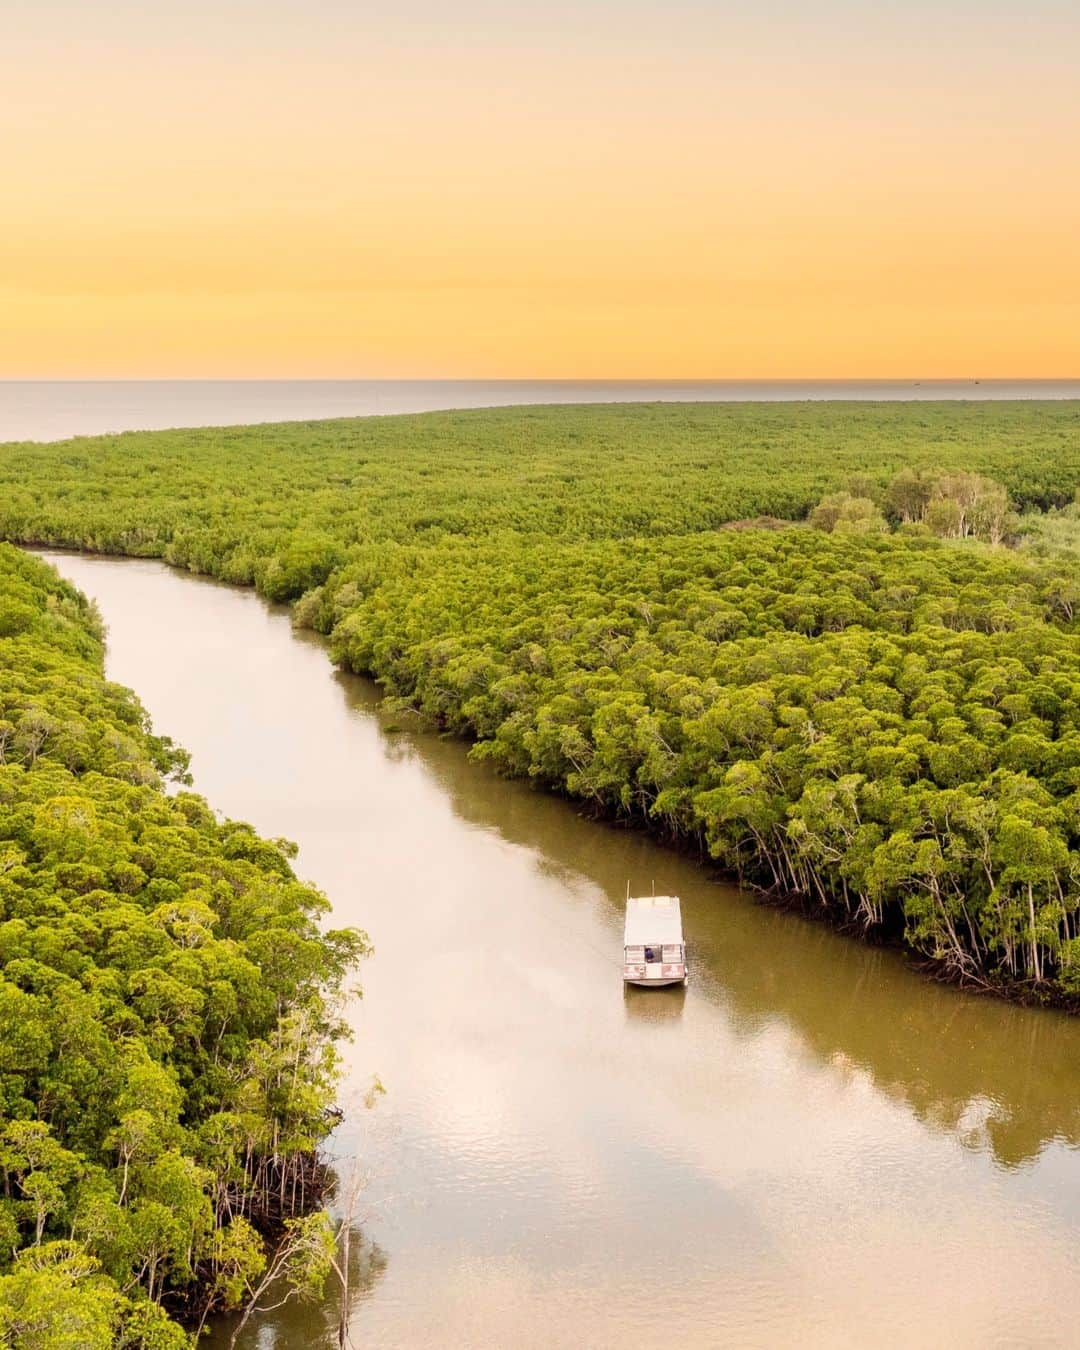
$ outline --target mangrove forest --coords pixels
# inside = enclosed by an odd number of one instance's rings
[[[103,676],[103,633],[95,608],[44,564],[6,544],[0,546],[0,1177],[0,1344],[23,1348],[180,1350],[211,1312],[246,1306],[272,1261],[297,1288],[323,1279],[333,1255],[333,1229],[321,1203],[328,1179],[317,1148],[333,1123],[344,982],[366,945],[362,933],[320,927],[328,902],[294,876],[289,843],[260,838],[243,822],[220,819],[189,789],[186,754],[152,731],[136,696]]]
[[[7,539],[156,557],[295,604],[295,622],[328,635],[335,660],[381,681],[391,699],[474,743],[472,754],[700,852],[753,887],[805,900],[842,925],[902,940],[948,976],[1066,1002],[1080,994],[1080,656],[1073,503],[1080,478],[1080,407],[1065,403],[676,405],[532,408],[117,436],[7,447],[0,458],[0,531]]]

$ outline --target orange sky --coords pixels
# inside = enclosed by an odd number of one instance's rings
[[[1080,376],[1080,5],[1033,0],[1024,8],[991,0],[858,4],[850,0],[765,0],[756,7],[694,0],[517,4],[510,0],[401,0],[383,15],[346,0],[236,0],[84,5],[73,0],[7,0],[0,26],[4,96],[0,106],[0,377],[213,376],[802,377]]]

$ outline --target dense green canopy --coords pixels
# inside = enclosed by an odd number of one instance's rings
[[[55,444],[5,446],[0,454],[0,537],[79,544],[105,552],[157,556],[259,588],[274,599],[292,599],[324,576],[356,544],[386,540],[427,545],[444,536],[481,537],[504,531],[574,539],[691,533],[762,515],[801,520],[831,490],[881,490],[901,468],[970,470],[998,479],[1019,508],[1061,506],[1074,497],[1080,403],[828,403],[615,405],[517,408],[340,421],[87,437]]]
[[[334,1041],[344,1030],[335,1009],[345,973],[364,949],[359,933],[319,931],[326,900],[293,876],[288,844],[260,839],[246,824],[218,820],[202,800],[188,791],[166,793],[164,779],[184,777],[186,756],[151,730],[136,697],[103,676],[101,626],[93,608],[46,565],[0,544],[0,1176],[0,1344],[18,1347],[181,1346],[188,1339],[161,1308],[176,1310],[198,1279],[201,1293],[222,1305],[265,1259],[256,1230],[304,1208],[311,1153],[328,1128],[335,1081]]]
[[[896,934],[964,977],[1025,983],[1045,997],[1080,995],[1080,874],[1080,749],[1076,555],[1049,546],[1065,526],[1038,532],[1049,557],[1004,549],[1020,511],[1064,508],[1080,483],[1080,406],[1074,403],[675,405],[520,409],[275,427],[138,434],[0,451],[0,530],[8,536],[156,556],[298,602],[296,620],[330,634],[336,659],[382,679],[391,693],[463,735],[500,766],[699,846],[752,883],[811,896],[837,919]]]

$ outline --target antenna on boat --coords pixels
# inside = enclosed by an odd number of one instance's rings
[[[655,897],[655,879],[653,879],[652,882],[652,895],[654,899]]]
[[[630,881],[628,878],[626,885],[626,900],[628,904],[630,896]]]

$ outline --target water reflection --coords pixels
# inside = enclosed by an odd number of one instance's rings
[[[811,1054],[841,1072],[864,1071],[881,1090],[933,1128],[954,1133],[966,1148],[986,1150],[1005,1168],[1029,1163],[1051,1140],[1080,1145],[1080,1026],[1065,1014],[1016,1008],[987,997],[938,986],[908,966],[898,953],[859,945],[814,922],[763,905],[708,875],[707,870],[636,832],[586,819],[574,806],[522,783],[503,780],[484,764],[470,761],[460,744],[426,732],[394,715],[396,731],[384,737],[386,753],[399,763],[414,758],[434,777],[461,819],[532,851],[537,874],[580,887],[583,878],[602,892],[612,927],[620,925],[626,882],[680,894],[693,959],[691,992],[717,1002],[734,1032],[751,1040],[779,1021],[792,1030]],[[626,997],[626,1016],[647,1023],[681,1019],[687,991],[631,990]],[[373,683],[339,672],[334,676],[350,709],[379,717],[380,691]],[[299,634],[300,641],[322,646],[312,634]]]
[[[644,989],[629,985],[624,986],[623,997],[627,1020],[633,1020],[660,1028],[677,1026],[682,1017],[686,1001],[686,989],[681,984],[657,989]]]
[[[265,1316],[252,1318],[236,1340],[237,1350],[269,1350],[274,1347],[314,1350],[339,1350],[341,1314],[340,1284],[331,1276],[325,1297],[315,1301],[291,1299],[275,1309],[271,1321]],[[369,1240],[359,1227],[354,1227],[350,1236],[348,1266],[348,1292],[345,1311],[346,1326],[351,1325],[364,1301],[370,1297],[386,1270],[388,1258],[379,1246]],[[209,1333],[200,1343],[214,1350],[227,1350],[239,1319],[238,1315],[216,1319]],[[277,1302],[283,1295],[280,1291],[269,1294],[270,1301]]]

